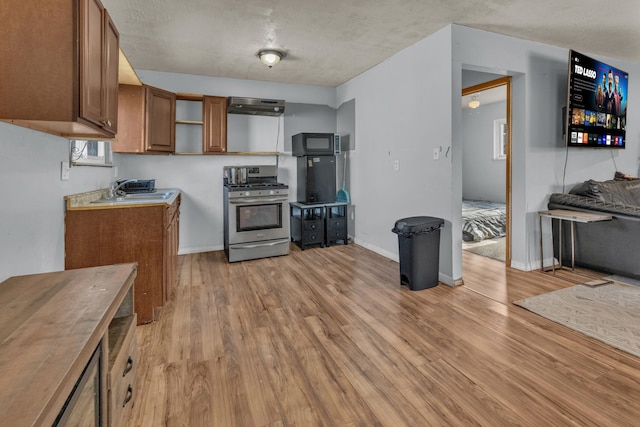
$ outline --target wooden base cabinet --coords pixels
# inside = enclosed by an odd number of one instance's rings
[[[99,0],[81,0],[75,1],[3,0],[0,12],[0,76],[0,120],[46,132],[64,136],[113,138],[117,129],[119,34],[108,13]]]
[[[150,323],[156,319],[156,311],[165,304],[174,286],[176,273],[175,258],[177,256],[180,196],[179,194],[172,204],[160,203],[143,205],[85,209],[68,209],[65,213],[65,269],[71,269],[130,262],[138,262],[138,276],[135,289],[135,308],[138,324]]]

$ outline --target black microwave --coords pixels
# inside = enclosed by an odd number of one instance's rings
[[[332,133],[300,133],[292,136],[292,155],[296,157],[314,155],[334,155],[340,153],[339,135],[335,135]]]

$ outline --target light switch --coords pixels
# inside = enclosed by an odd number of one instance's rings
[[[400,167],[399,164],[399,160],[394,160],[394,171],[399,171]]]

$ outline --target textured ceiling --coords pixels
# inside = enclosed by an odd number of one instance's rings
[[[597,1],[585,0],[316,0],[103,0],[119,30],[121,47],[135,69],[141,69],[243,79],[328,86],[334,87],[354,77],[447,25],[453,23],[576,50],[640,63],[640,0]],[[288,55],[279,65],[269,69],[257,59],[256,54],[261,48],[276,48]]]

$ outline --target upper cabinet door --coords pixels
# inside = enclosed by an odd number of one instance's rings
[[[112,144],[112,151],[118,153],[173,153],[175,149],[175,114],[176,97],[174,93],[150,86],[120,85],[119,90],[118,104],[119,124],[116,140]]]
[[[104,48],[105,60],[104,103],[105,121],[103,127],[115,134],[117,132],[118,110],[118,91],[119,87],[118,83],[119,71],[119,34],[106,9],[104,12],[105,38],[105,50]]]
[[[203,98],[203,152],[208,153],[225,153],[227,150],[227,97],[205,96]]]
[[[174,93],[153,87],[147,87],[146,98],[146,124],[145,129],[146,151],[175,152],[175,116],[176,95]]]
[[[81,30],[80,38],[81,42],[80,51],[80,116],[102,127],[105,120],[105,91],[104,87],[105,75],[103,67],[104,51],[104,9],[99,0],[82,0],[80,4]]]

